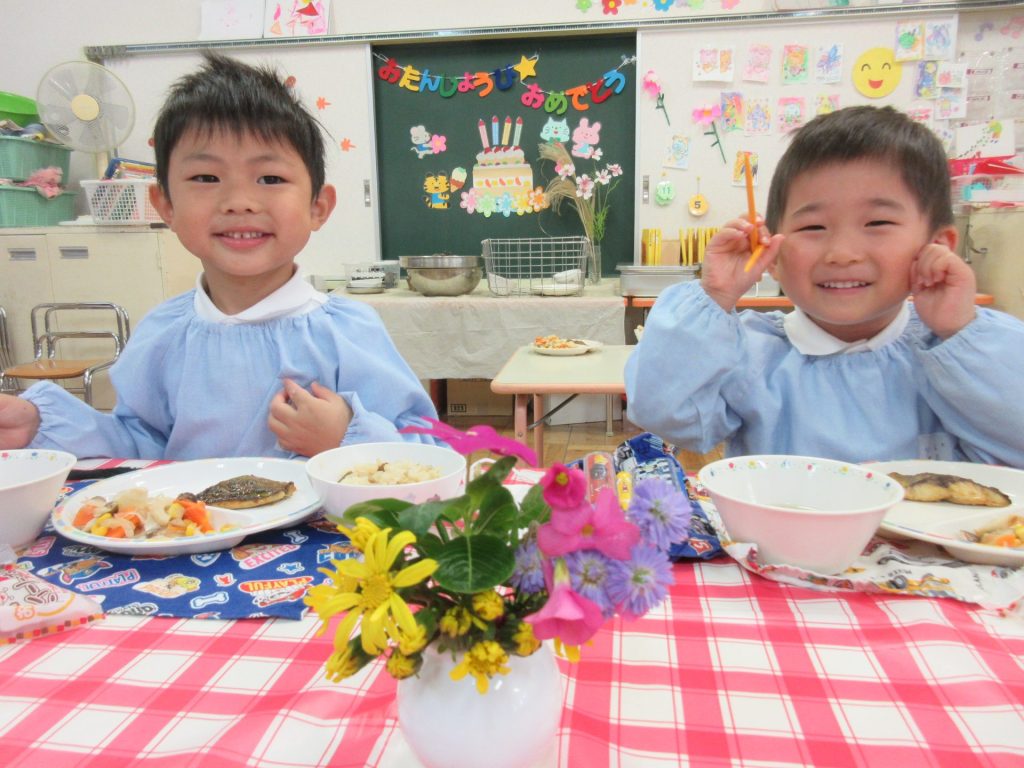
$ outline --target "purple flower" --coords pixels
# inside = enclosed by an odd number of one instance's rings
[[[661,550],[667,550],[671,544],[686,540],[689,536],[689,528],[692,511],[688,498],[685,493],[678,491],[674,485],[660,478],[647,478],[636,484],[629,508],[629,518],[639,527],[644,539],[654,544]]]
[[[480,450],[486,450],[503,456],[517,456],[533,467],[536,463],[536,455],[533,450],[518,441],[500,436],[493,427],[482,425],[473,426],[464,432],[432,418],[423,416],[423,420],[429,423],[430,427],[414,426],[403,427],[398,432],[412,434],[428,434],[447,442],[452,449],[464,455]]]
[[[619,611],[625,618],[635,618],[644,614],[662,601],[667,596],[667,589],[674,581],[671,565],[665,553],[650,544],[642,543],[634,547],[630,560],[611,562],[608,580],[608,596],[619,607]]]
[[[603,615],[607,618],[613,615],[615,606],[608,596],[607,591],[607,583],[610,567],[610,560],[599,552],[595,550],[584,550],[571,553],[565,558],[569,570],[572,587],[578,594],[591,600],[601,608]]]
[[[520,592],[528,594],[534,594],[542,591],[546,587],[543,558],[535,539],[531,536],[517,548],[515,555],[515,567],[509,583]]]

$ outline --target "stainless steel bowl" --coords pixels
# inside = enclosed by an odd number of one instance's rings
[[[401,266],[407,270],[407,281],[410,289],[416,291],[425,296],[457,296],[472,292],[480,282],[483,272],[480,262],[480,257],[475,255],[467,256],[444,254],[438,254],[427,256],[400,256]]]

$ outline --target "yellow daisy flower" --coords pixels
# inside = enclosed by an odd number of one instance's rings
[[[361,552],[365,552],[366,546],[370,538],[381,530],[378,526],[367,518],[360,517],[356,519],[355,525],[352,529],[341,525],[337,526],[338,530],[346,535],[350,540],[353,546]]]
[[[386,667],[387,671],[396,679],[404,679],[412,676],[417,673],[422,664],[422,658],[418,656],[416,657],[411,657],[394,650],[387,660]]]
[[[438,625],[441,632],[450,637],[455,638],[466,634],[470,629],[472,625],[472,618],[468,610],[460,606],[455,606],[446,611],[439,621]]]
[[[455,681],[461,680],[468,674],[475,678],[478,692],[482,695],[488,691],[490,677],[496,674],[507,674],[512,670],[507,666],[508,656],[499,643],[487,639],[475,644],[465,653],[462,660],[450,672],[451,679]]]
[[[512,638],[516,645],[516,653],[520,656],[527,656],[531,655],[541,647],[541,643],[534,634],[532,625],[526,622],[520,622],[517,629]]]
[[[475,594],[472,598],[472,605],[473,609],[479,617],[487,621],[492,621],[504,615],[505,609],[503,598],[496,592],[491,590]]]
[[[361,618],[361,646],[367,654],[378,655],[387,648],[389,636],[397,643],[403,635],[414,635],[417,626],[412,612],[397,590],[423,582],[437,569],[438,563],[431,559],[423,559],[396,572],[390,569],[406,547],[415,542],[415,535],[407,530],[391,537],[391,529],[383,529],[369,536],[362,561],[352,559],[332,562],[338,577],[323,569],[335,583],[314,586],[308,592],[304,602],[313,608],[323,623],[321,632],[325,631],[328,621],[337,613],[346,613],[336,630],[336,641],[346,642]]]

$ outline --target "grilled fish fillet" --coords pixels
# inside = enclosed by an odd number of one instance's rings
[[[983,485],[967,478],[951,475],[932,473],[923,473],[907,475],[894,472],[889,475],[905,488],[905,500],[925,502],[947,502],[964,505],[998,507],[1005,507],[1011,505],[1011,499],[1003,492],[993,487]]]
[[[224,480],[196,494],[198,499],[208,504],[225,508],[238,509],[268,505],[284,499],[294,494],[296,487],[293,482],[280,482],[253,475],[244,475]]]

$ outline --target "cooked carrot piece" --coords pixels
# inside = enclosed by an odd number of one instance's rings
[[[91,504],[84,504],[76,513],[73,522],[73,526],[77,528],[83,528],[93,520],[96,506]]]
[[[212,531],[213,529],[205,503],[200,501],[195,502],[179,499],[176,501],[183,506],[184,510],[183,518],[196,524],[200,531],[204,533]]]

